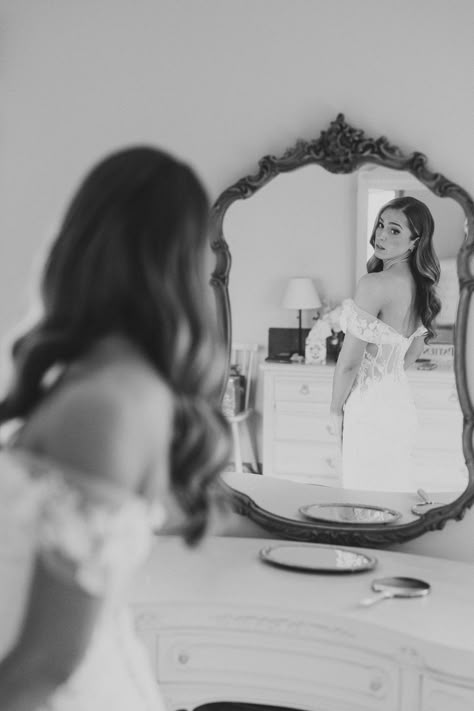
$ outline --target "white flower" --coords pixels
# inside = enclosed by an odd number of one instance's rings
[[[342,330],[341,323],[342,307],[343,306],[339,305],[335,307],[326,311],[321,317],[324,322],[326,322],[334,333],[338,333]]]

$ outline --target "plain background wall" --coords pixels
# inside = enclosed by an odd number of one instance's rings
[[[333,306],[353,292],[355,275],[356,196],[357,184],[356,174],[340,175],[331,174],[318,166],[311,165],[288,174],[280,175],[248,199],[234,202],[225,215],[223,230],[232,255],[229,289],[232,311],[232,330],[234,339],[240,342],[255,342],[264,347],[262,355],[267,355],[268,327],[298,327],[297,311],[283,308],[282,301],[289,277],[311,277],[321,300],[328,299]],[[311,328],[316,310],[302,310],[302,326]]]
[[[473,42],[474,5],[471,0],[324,0],[50,0],[3,0],[0,4],[0,82],[2,93],[0,120],[0,338],[5,337],[30,303],[32,281],[45,245],[53,235],[68,198],[91,163],[110,150],[128,143],[151,142],[171,150],[195,165],[208,186],[212,200],[237,179],[252,172],[262,154],[279,155],[299,137],[314,138],[341,111],[351,123],[372,136],[384,135],[405,151],[418,150],[428,155],[430,169],[438,170],[473,194],[474,117]]]

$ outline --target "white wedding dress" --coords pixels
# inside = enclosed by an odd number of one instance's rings
[[[405,337],[381,320],[358,307],[352,299],[345,299],[341,319],[342,330],[366,342],[366,347],[358,373],[344,408],[342,459],[342,484],[344,488],[383,491],[415,491],[418,487],[416,468],[412,453],[417,434],[418,422],[415,406],[404,366],[404,357],[413,339],[426,333],[426,327],[420,326],[410,337]]]
[[[24,613],[34,559],[39,554],[45,563],[55,574],[104,600],[102,613],[85,656],[68,681],[57,689],[47,703],[34,711],[165,711],[165,705],[159,694],[145,650],[137,638],[125,603],[126,589],[137,569],[145,560],[151,545],[153,533],[164,521],[164,510],[159,506],[150,507],[147,502],[112,485],[91,481],[91,477],[68,473],[46,461],[19,450],[6,448],[0,451],[0,659],[6,655],[17,637]]]

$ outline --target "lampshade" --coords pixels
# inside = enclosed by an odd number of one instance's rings
[[[289,279],[283,299],[282,304],[284,308],[291,309],[314,309],[321,306],[321,302],[317,291],[311,278],[303,277],[294,277]]]

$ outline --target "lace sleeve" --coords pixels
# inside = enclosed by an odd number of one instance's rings
[[[428,333],[428,332],[425,326],[423,325],[417,329],[411,337],[411,339],[422,336],[426,336]]]
[[[150,549],[153,531],[158,529],[163,523],[165,518],[164,508],[158,504],[152,507],[144,500],[109,484],[95,481],[83,475],[66,476],[63,472],[53,471],[48,473],[48,486],[38,514],[38,541],[39,553],[47,566],[60,576],[75,583],[91,594],[104,596],[109,594],[129,580],[133,572],[145,559]]]
[[[364,341],[371,343],[380,343],[379,324],[379,319],[358,307],[352,299],[345,299],[342,304],[341,327],[344,333],[348,333]]]

